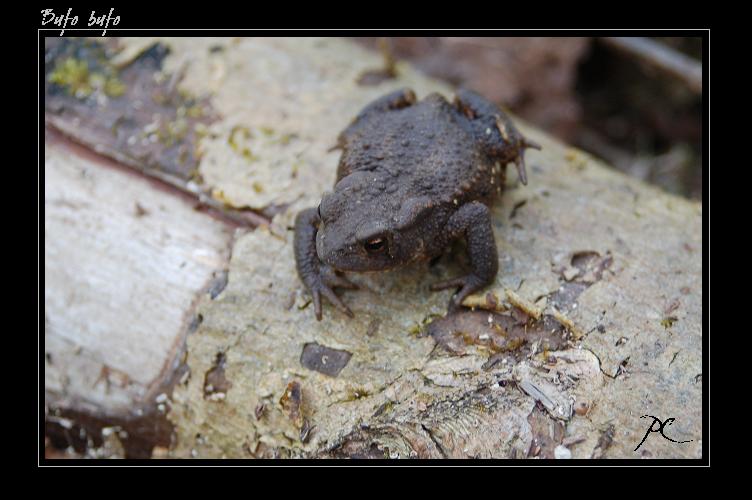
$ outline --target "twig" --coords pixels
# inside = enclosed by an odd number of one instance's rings
[[[665,45],[645,37],[603,37],[599,39],[611,47],[638,59],[685,82],[694,93],[701,94],[703,85],[702,78],[702,64],[694,59]]]

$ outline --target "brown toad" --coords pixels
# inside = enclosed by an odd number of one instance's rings
[[[318,208],[302,210],[296,218],[294,245],[298,274],[312,295],[317,319],[321,320],[321,294],[350,317],[352,312],[333,291],[334,287],[357,288],[339,271],[379,271],[438,256],[457,238],[466,238],[471,270],[467,275],[432,285],[433,290],[458,288],[450,303],[450,309],[459,305],[466,296],[490,284],[498,271],[498,260],[488,206],[504,186],[506,164],[515,162],[523,185],[527,183],[524,160],[525,148],[541,148],[522,136],[508,117],[495,105],[476,93],[461,89],[451,104],[441,94],[433,93],[418,102],[413,90],[405,89],[384,96],[367,105],[340,135],[336,147],[342,150],[334,191],[325,193]]]

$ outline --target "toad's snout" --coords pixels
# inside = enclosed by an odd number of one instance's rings
[[[327,233],[322,225],[319,229],[316,238],[316,252],[320,261],[327,265],[339,270],[348,270],[348,260],[346,253],[341,249],[339,244],[335,240],[336,238],[332,239],[332,235]]]

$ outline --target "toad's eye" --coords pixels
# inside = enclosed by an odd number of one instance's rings
[[[364,246],[367,252],[373,254],[380,253],[386,249],[386,242],[383,238],[379,237],[375,238],[369,240],[364,243]]]

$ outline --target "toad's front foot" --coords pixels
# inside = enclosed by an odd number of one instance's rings
[[[334,293],[333,288],[357,289],[359,287],[344,277],[339,275],[329,266],[321,264],[318,276],[308,276],[304,282],[312,295],[314,305],[314,309],[317,320],[321,321],[322,317],[321,295],[325,297],[343,313],[352,318],[354,315],[347,305]]]
[[[298,274],[312,296],[316,318],[320,321],[322,317],[321,295],[325,297],[341,311],[350,317],[353,317],[353,313],[341,299],[334,293],[333,288],[358,289],[356,285],[337,273],[332,267],[321,262],[318,258],[316,251],[316,235],[320,221],[316,208],[300,211],[296,219],[294,238],[294,248]]]
[[[472,271],[469,274],[432,285],[431,290],[441,290],[451,288],[459,289],[449,302],[449,313],[457,310],[466,297],[492,283],[498,271],[498,259],[489,210],[485,205],[477,201],[473,201],[462,206],[450,219],[446,229],[448,241],[462,236],[467,240],[468,251]]]

